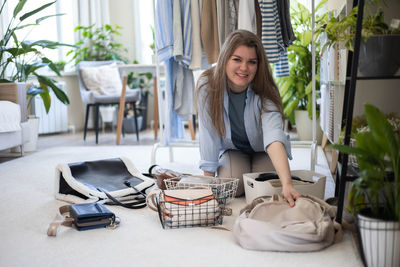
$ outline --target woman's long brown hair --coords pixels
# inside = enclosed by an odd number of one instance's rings
[[[225,41],[220,52],[216,66],[213,67],[203,72],[197,85],[196,98],[198,98],[200,90],[205,86],[207,89],[205,100],[209,102],[210,114],[213,124],[217,132],[221,136],[225,136],[224,111],[224,91],[227,84],[226,65],[236,48],[242,45],[255,48],[258,60],[258,64],[257,71],[251,85],[254,92],[260,97],[261,103],[261,112],[272,112],[264,106],[266,98],[271,100],[277,107],[283,118],[284,118],[281,98],[276,84],[273,78],[267,57],[260,39],[256,35],[249,31],[245,30],[236,30],[229,35]],[[197,108],[204,108],[204,104]]]

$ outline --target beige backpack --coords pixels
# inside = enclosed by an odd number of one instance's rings
[[[295,207],[290,207],[287,201],[277,195],[271,197],[257,198],[242,210],[240,215],[235,222],[233,230],[235,238],[243,248],[255,250],[296,252],[307,251],[316,251],[324,248],[341,239],[342,233],[340,225],[334,221],[335,211],[332,206],[322,200],[312,196],[304,196],[296,200]]]

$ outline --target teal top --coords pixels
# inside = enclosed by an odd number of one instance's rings
[[[229,103],[229,117],[231,124],[231,131],[232,141],[236,148],[243,152],[247,154],[253,154],[254,152],[249,142],[245,127],[244,118],[244,113],[246,102],[246,98],[247,90],[240,93],[235,93],[228,89]]]

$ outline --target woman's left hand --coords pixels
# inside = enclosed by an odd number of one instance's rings
[[[282,193],[285,198],[289,203],[290,207],[294,207],[295,205],[295,201],[302,196],[294,188],[292,184],[286,184],[288,185],[284,185],[282,189]]]

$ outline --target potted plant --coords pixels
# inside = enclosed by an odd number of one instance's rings
[[[32,81],[31,85],[27,86],[27,94],[30,100],[37,95],[41,97],[47,113],[50,109],[51,101],[49,92],[53,91],[58,99],[65,104],[69,104],[68,96],[61,89],[55,80],[50,77],[40,73],[39,70],[46,68],[50,71],[59,76],[61,75],[59,69],[55,63],[44,55],[43,49],[55,49],[61,46],[71,46],[71,45],[45,40],[32,41],[26,40],[19,40],[16,34],[18,30],[23,28],[37,26],[44,20],[62,14],[57,14],[41,17],[36,19],[36,24],[24,24],[25,20],[35,15],[44,9],[54,4],[56,1],[46,4],[24,14],[20,15],[27,0],[20,0],[15,7],[11,18],[7,26],[7,29],[0,42],[0,83],[10,83],[15,82],[20,83],[25,87],[27,81]],[[4,0],[0,10],[0,15],[8,11],[4,9],[8,0]]]
[[[138,125],[140,131],[146,128],[147,117],[148,99],[149,95],[151,95],[150,89],[153,85],[153,76],[151,72],[143,73],[138,73],[130,72],[128,75],[128,84],[129,88],[140,88],[141,92],[141,99],[138,106]],[[125,113],[127,117],[124,121],[124,123],[134,124],[132,119],[130,120],[128,119],[133,117],[133,111],[131,105],[128,105],[126,109]],[[139,62],[135,61],[136,65]],[[137,130],[132,130],[133,133]],[[130,128],[132,127],[127,127]]]
[[[350,145],[355,147],[356,143],[356,137],[358,133],[369,132],[369,127],[366,119],[364,115],[360,115],[362,116],[357,116],[353,118],[350,136]],[[391,113],[385,114],[385,116],[395,131],[400,131],[400,117],[396,115],[397,114],[393,112]],[[354,155],[349,155],[348,160],[349,158],[349,164],[350,164],[356,169],[358,169],[358,165],[357,163],[356,156]],[[343,129],[340,133],[338,142],[339,144],[343,144],[345,135],[345,130]]]
[[[370,5],[365,6],[362,25],[359,61],[359,70],[362,75],[368,76],[391,75],[395,74],[400,67],[400,53],[398,47],[400,47],[400,29],[390,28],[384,20],[384,13],[379,6],[376,12],[372,11],[380,1],[374,1],[370,0]],[[333,17],[326,21],[322,30],[326,33],[328,41],[325,45],[322,50],[339,43],[343,44],[350,51],[354,51],[354,36],[355,36],[358,8],[356,5],[348,15],[340,19]]]
[[[311,140],[312,137],[310,129],[312,129],[311,123],[312,113],[312,54],[311,50],[312,42],[312,35],[311,14],[308,9],[295,0],[291,6],[291,15],[292,23],[296,39],[291,46],[288,47],[289,72],[289,76],[277,78],[277,82],[282,99],[285,117],[288,118],[291,124],[296,124],[297,131],[301,140]],[[318,95],[320,84],[319,71],[320,67],[319,45],[320,41],[317,37],[315,40],[316,56],[315,60],[316,66],[316,89]],[[317,24],[323,21],[324,15],[315,17]],[[319,10],[326,1],[322,1],[315,10]],[[307,122],[298,122],[301,114]],[[308,134],[302,130],[301,126],[304,126],[304,130],[310,132]],[[295,119],[295,111],[299,114],[297,119]],[[319,117],[319,113],[317,109],[317,118]],[[319,128],[321,138],[322,132]],[[318,122],[317,127],[320,128]]]
[[[122,35],[119,31],[121,27],[117,25],[113,26],[106,24],[99,27],[95,27],[95,24],[88,26],[82,26],[80,25],[75,28],[75,32],[79,32],[81,39],[75,44],[75,48],[69,51],[66,55],[73,54],[72,60],[74,60],[76,65],[81,61],[106,61],[110,60],[121,61],[127,63],[128,61],[126,57],[122,55],[127,52],[127,49],[123,48],[123,45],[115,40],[115,35]]]
[[[394,126],[379,109],[369,104],[365,104],[365,116],[369,130],[356,134],[356,145],[355,147],[336,144],[332,147],[343,153],[352,154],[356,156],[359,169],[358,178],[353,182],[349,196],[349,204],[352,210],[357,213],[358,228],[362,245],[363,257],[367,266],[400,266],[400,256],[398,252],[400,248],[400,130]]]
[[[31,41],[26,39],[19,40],[18,31],[23,28],[38,26],[43,21],[52,17],[62,15],[60,14],[49,15],[37,18],[34,24],[25,22],[29,18],[31,18],[43,10],[54,4],[56,1],[45,4],[35,9],[22,14],[27,0],[20,0],[14,8],[5,33],[0,42],[0,87],[4,90],[14,87],[15,82],[20,91],[27,92],[23,95],[28,97],[28,102],[27,107],[22,108],[23,122],[29,112],[31,102],[35,96],[39,95],[48,114],[51,104],[50,91],[53,91],[58,100],[65,104],[69,104],[69,99],[56,80],[40,72],[45,69],[60,77],[60,67],[44,55],[44,49],[55,49],[61,46],[72,46],[67,44],[46,40]],[[29,115],[28,126],[30,130],[30,135],[29,142],[24,145],[24,151],[32,151],[36,150],[36,144],[38,136],[39,119],[33,115]],[[0,16],[7,12],[6,7],[7,0],[2,2],[0,10]],[[22,105],[26,105],[25,101],[20,99]]]

